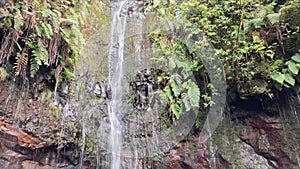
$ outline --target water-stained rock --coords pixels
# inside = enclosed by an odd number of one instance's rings
[[[269,117],[260,116],[256,116],[249,121],[252,127],[251,129],[243,129],[241,133],[241,140],[250,145],[257,154],[262,156],[268,160],[269,165],[275,168],[281,169],[282,168],[295,169],[297,168],[295,164],[290,158],[284,147],[285,143],[284,138],[283,127],[279,120],[275,118]]]
[[[32,169],[36,168],[40,169],[69,168],[79,163],[67,153],[70,151],[66,150],[58,154],[57,148],[53,147],[48,147],[42,139],[31,135],[18,128],[13,126],[10,120],[0,115],[0,168],[19,169]],[[75,151],[74,147],[71,151]]]

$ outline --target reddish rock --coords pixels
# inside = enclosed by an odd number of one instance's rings
[[[251,130],[243,129],[241,133],[241,139],[252,147],[257,154],[262,156],[268,160],[269,165],[277,169],[297,169],[296,165],[292,162],[287,154],[284,149],[284,142],[283,131],[282,127],[278,121],[269,117],[260,116],[256,116],[250,120],[250,125],[251,123],[252,128]]]
[[[66,164],[66,165],[59,164],[56,154],[51,151],[46,151],[40,148],[43,146],[45,146],[43,142],[40,138],[34,137],[17,128],[12,126],[10,121],[4,117],[0,116],[0,168],[19,169],[49,169],[60,168],[64,169],[71,165]],[[62,165],[58,168],[57,165]],[[57,151],[54,149],[55,153]]]
[[[12,138],[16,137],[17,138],[17,142],[14,143],[17,144],[20,146],[32,149],[36,149],[37,147],[41,146],[42,140],[38,138],[34,137],[31,136],[19,129],[12,126],[10,121],[7,119],[3,117],[0,117],[0,133],[1,135],[5,135],[8,137]],[[13,142],[14,141],[10,140],[11,141]]]
[[[231,163],[229,163],[217,152],[215,155],[216,161],[216,165],[217,169],[230,169],[232,168],[230,164]]]
[[[167,155],[165,162],[168,169],[210,169],[211,167],[208,150],[207,145],[207,143],[200,143],[199,141],[200,137],[194,137],[194,139],[192,140],[186,140],[181,143],[177,148],[171,150]]]

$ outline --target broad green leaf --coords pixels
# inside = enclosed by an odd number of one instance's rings
[[[182,101],[186,109],[186,111],[190,111],[191,109],[191,105],[189,101],[189,99],[187,95],[184,96],[186,97],[183,97]]]
[[[271,76],[272,79],[277,82],[281,84],[283,84],[283,83],[285,79],[285,75],[280,72],[275,72],[277,73],[273,73]]]
[[[296,53],[298,54],[293,55],[291,59],[296,62],[300,63],[300,54]]]
[[[200,91],[197,85],[195,85],[197,84],[193,82],[191,83],[190,84],[190,85],[188,89],[188,96],[192,107],[199,107],[200,95]]]
[[[182,85],[182,86],[184,89],[188,89],[188,88],[190,81],[191,80],[184,82]]]
[[[293,77],[289,74],[285,74],[285,80],[283,80],[289,84],[289,85],[294,86],[295,85],[295,81],[294,77]]]
[[[181,109],[180,102],[176,102],[176,103],[171,104],[171,110],[174,115],[175,115],[176,119],[180,119],[179,118],[181,114]]]
[[[163,89],[165,93],[167,98],[172,102],[173,102],[174,98],[173,98],[170,86],[167,86]]]
[[[171,84],[172,90],[175,96],[178,97],[180,94],[182,89],[181,88],[182,81],[180,76],[177,74],[173,75],[171,77]]]
[[[267,17],[269,21],[273,24],[278,23],[279,22],[280,14],[278,13],[271,13],[273,14],[268,14]]]
[[[285,83],[282,85],[287,88],[290,88],[291,86]]]
[[[287,68],[283,68],[282,71],[282,73],[286,74],[287,72],[288,74],[288,69]]]
[[[288,63],[288,68],[293,74],[297,75],[299,71],[299,69],[296,64],[296,63],[291,61],[291,62]]]

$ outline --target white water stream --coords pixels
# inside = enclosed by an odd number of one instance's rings
[[[119,169],[121,166],[121,155],[120,155],[122,147],[122,125],[120,119],[120,115],[122,115],[122,99],[124,90],[122,77],[124,77],[123,73],[124,59],[124,42],[126,27],[126,15],[122,15],[122,8],[126,1],[119,1],[118,4],[117,11],[112,11],[113,19],[111,25],[111,39],[110,43],[108,61],[109,65],[108,69],[109,69],[108,85],[110,86],[112,95],[111,99],[108,103],[108,111],[110,123],[110,150],[112,154],[111,165],[111,169]]]

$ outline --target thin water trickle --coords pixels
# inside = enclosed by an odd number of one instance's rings
[[[86,135],[86,131],[85,122],[84,124],[83,122],[82,129],[82,144],[81,148],[80,163],[80,168],[82,168],[83,164],[83,162],[85,151]],[[84,116],[82,116],[82,121],[84,122],[85,118],[84,120]]]

